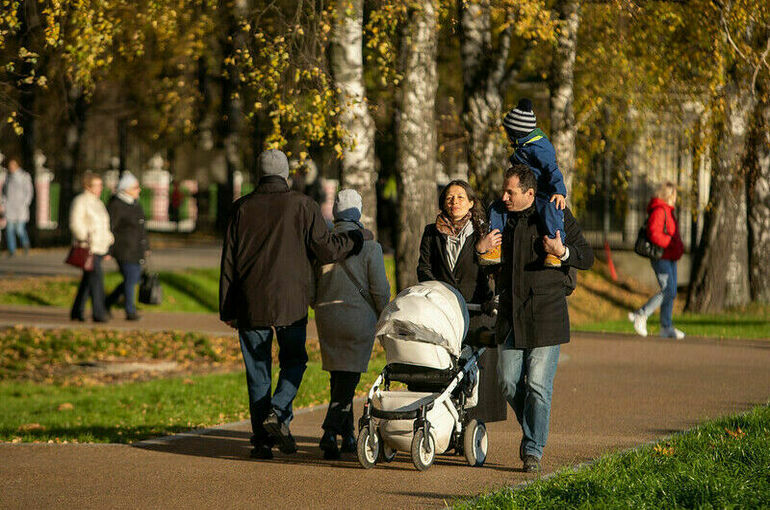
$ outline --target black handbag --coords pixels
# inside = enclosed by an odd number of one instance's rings
[[[647,238],[647,228],[649,219],[649,215],[644,224],[640,229],[638,233],[634,248],[635,253],[643,257],[649,258],[654,261],[660,260],[664,252],[664,248],[655,244]],[[666,215],[664,210],[664,224],[663,229],[664,233],[668,234],[666,226]]]
[[[138,298],[140,303],[155,305],[161,304],[163,297],[163,291],[160,282],[158,273],[150,273],[146,271],[143,271],[141,277],[139,288],[139,293]]]

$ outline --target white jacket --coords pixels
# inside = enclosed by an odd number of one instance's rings
[[[99,198],[89,192],[85,191],[74,197],[70,212],[70,227],[73,237],[73,241],[87,241],[90,245],[92,252],[97,255],[106,255],[114,241],[113,235],[110,229],[110,219],[106,208]]]

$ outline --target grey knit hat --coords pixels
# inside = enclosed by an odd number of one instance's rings
[[[503,125],[509,137],[514,139],[524,136],[536,128],[536,117],[533,111],[533,104],[531,100],[527,98],[522,98],[514,109],[508,112],[503,119]]]
[[[340,221],[346,221],[357,222],[360,220],[362,207],[362,199],[359,193],[352,189],[344,189],[339,191],[336,197],[333,208],[333,215],[335,220]]]
[[[289,165],[287,157],[283,152],[277,149],[270,149],[261,153],[258,159],[259,167],[261,170],[263,176],[279,176],[287,180],[289,176]]]

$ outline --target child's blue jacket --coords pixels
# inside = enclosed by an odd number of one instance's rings
[[[533,170],[538,184],[538,192],[548,196],[555,194],[560,194],[566,197],[566,189],[563,176],[557,165],[554,147],[541,129],[537,128],[525,136],[516,140],[512,144],[514,151],[510,158],[511,164],[520,163],[525,164]]]

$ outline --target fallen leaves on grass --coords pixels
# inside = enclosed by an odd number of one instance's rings
[[[654,454],[661,456],[673,456],[674,452],[674,448],[668,443],[664,445],[659,443],[654,446],[653,450]]]
[[[22,433],[24,432],[43,431],[47,428],[39,423],[28,423],[22,425],[18,427],[17,431]]]
[[[70,411],[74,409],[74,407],[72,403],[66,402],[61,404],[57,407],[58,412],[59,411]]]
[[[737,429],[733,430],[729,429],[725,427],[724,429],[728,436],[734,439],[738,439],[739,440],[745,437],[746,437],[746,433],[739,427]]]

